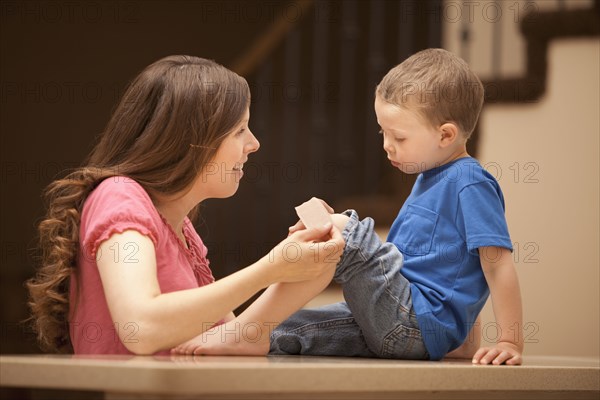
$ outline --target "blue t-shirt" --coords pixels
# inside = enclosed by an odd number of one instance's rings
[[[426,347],[432,360],[438,360],[463,343],[490,293],[481,267],[478,248],[485,246],[495,246],[513,250],[504,214],[504,197],[497,182],[474,158],[466,157],[421,173],[418,177],[412,190],[392,226],[387,240],[395,244],[405,257],[401,272],[410,283],[413,305]]]

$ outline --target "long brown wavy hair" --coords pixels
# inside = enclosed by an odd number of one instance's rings
[[[250,92],[247,82],[240,76],[213,61],[189,56],[170,56],[157,61],[146,68],[131,82],[119,102],[98,142],[82,167],[51,183],[43,193],[47,208],[47,215],[38,228],[41,261],[35,276],[26,282],[30,297],[31,320],[41,349],[54,352],[73,352],[69,336],[69,285],[77,266],[80,251],[79,236],[80,215],[86,198],[102,180],[115,175],[126,176],[136,181],[154,198],[159,195],[171,195],[190,188],[202,167],[211,160],[225,137],[241,120],[250,102]]]

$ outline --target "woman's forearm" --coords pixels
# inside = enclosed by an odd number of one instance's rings
[[[257,292],[272,283],[263,264],[267,260],[261,259],[256,263],[233,274],[203,287],[157,295],[145,302],[138,304],[136,311],[132,312],[132,325],[137,331],[135,335],[130,330],[127,336],[121,338],[125,346],[131,351],[138,354],[151,354],[161,350],[168,349],[189,339],[205,331],[228,315],[234,309],[241,305]]]

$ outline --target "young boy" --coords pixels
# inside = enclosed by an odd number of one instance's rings
[[[392,166],[406,173],[420,173],[414,186],[391,228],[386,242],[382,243],[374,232],[372,218],[361,220],[353,209],[335,217],[336,224],[342,228],[346,243],[342,259],[336,268],[334,280],[341,284],[346,302],[311,310],[300,310],[278,326],[271,335],[269,347],[264,339],[235,345],[221,335],[221,344],[211,347],[197,341],[186,348],[197,353],[223,353],[223,347],[229,346],[228,353],[261,354],[294,354],[352,356],[438,360],[446,356],[469,357],[477,364],[521,364],[523,345],[521,332],[522,314],[519,285],[511,253],[512,247],[504,215],[504,199],[498,184],[466,150],[466,143],[476,124],[483,102],[483,85],[462,59],[442,49],[428,49],[415,54],[388,72],[376,89],[375,110],[383,139],[383,147]],[[494,347],[479,349],[479,334],[468,337],[490,293],[500,338]],[[269,304],[260,310],[250,310],[239,322],[269,321]],[[270,305],[281,308],[285,298],[299,297],[301,285],[271,298]],[[303,228],[298,223],[291,231]]]

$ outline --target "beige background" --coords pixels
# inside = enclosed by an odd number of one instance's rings
[[[488,105],[481,117],[481,133],[480,161],[499,179],[505,195],[508,223],[516,250],[515,259],[521,282],[526,333],[530,335],[526,348],[526,354],[589,356],[600,357],[600,343],[599,204],[599,181],[600,39],[554,40],[549,47],[549,77],[547,94],[538,102],[530,105]],[[484,313],[485,321],[494,321],[489,303]],[[496,335],[491,326],[489,336]]]

